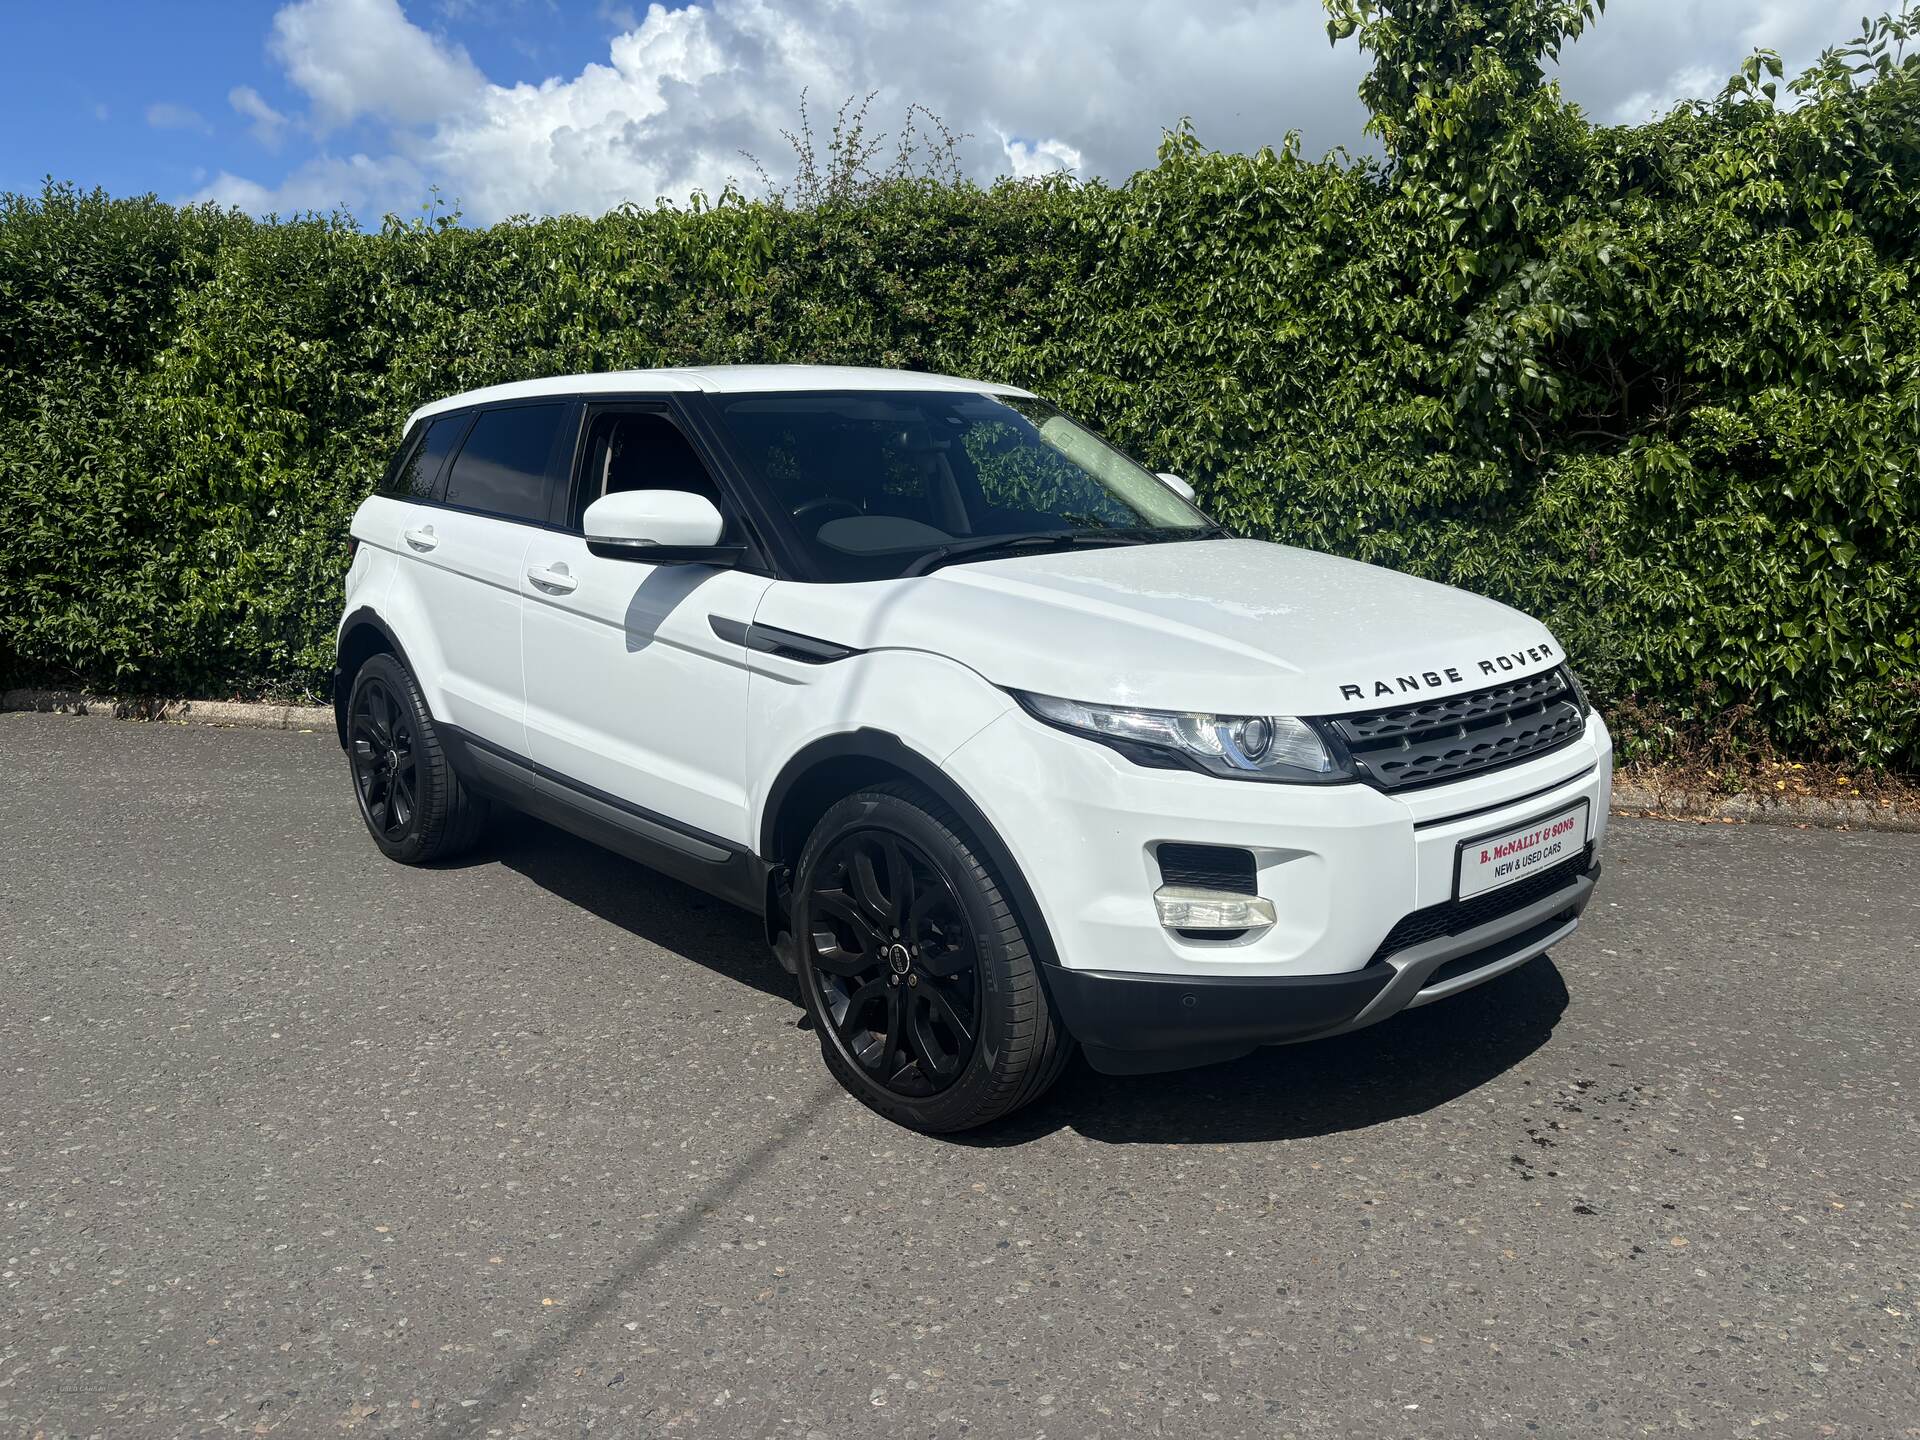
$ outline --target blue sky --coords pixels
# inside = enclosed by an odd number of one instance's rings
[[[36,190],[46,175],[121,194],[154,192],[169,200],[187,198],[219,173],[275,172],[311,154],[380,145],[377,125],[350,125],[320,141],[289,125],[273,144],[263,144],[252,121],[235,110],[228,96],[237,86],[248,86],[283,116],[297,117],[306,100],[268,50],[276,4],[245,0],[9,0],[0,16],[0,52],[14,57],[0,99],[0,190]],[[510,85],[579,69],[584,60],[606,57],[608,43],[631,7],[508,3],[406,4],[430,31],[464,47],[489,78]],[[83,44],[89,61],[84,67],[70,62]]]
[[[175,201],[209,199],[263,213],[347,205],[365,220],[417,210],[435,185],[477,222],[516,213],[593,212],[753,178],[746,150],[778,174],[790,168],[780,128],[793,125],[804,88],[819,118],[847,95],[878,89],[874,120],[890,130],[911,101],[926,104],[963,132],[962,163],[978,178],[1060,169],[1117,179],[1150,162],[1161,128],[1189,114],[1207,144],[1248,149],[1299,128],[1309,152],[1363,144],[1354,47],[1329,47],[1318,0],[968,0],[708,0],[676,9],[592,0],[17,0],[0,10],[0,189],[37,191],[43,176]],[[1600,120],[1637,120],[1682,99],[1710,94],[1753,46],[1777,48],[1794,68],[1856,28],[1826,0],[1613,0],[1596,29],[1566,56],[1564,88]]]

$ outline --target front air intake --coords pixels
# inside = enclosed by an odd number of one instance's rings
[[[1257,894],[1254,857],[1250,851],[1240,848],[1187,843],[1162,843],[1156,851],[1163,884],[1248,895]]]
[[[1449,900],[1417,910],[1399,920],[1374,952],[1370,963],[1380,962],[1397,952],[1445,936],[1457,935],[1492,922],[1565,889],[1570,890],[1593,869],[1593,847],[1590,843],[1574,856],[1509,885],[1465,900]]]

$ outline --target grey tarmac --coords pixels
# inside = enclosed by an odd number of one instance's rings
[[[1577,937],[1504,980],[1360,1034],[1179,1075],[1110,1080],[1076,1065],[1046,1101],[982,1135],[928,1140],[888,1125],[834,1088],[753,919],[531,821],[508,821],[472,863],[414,872],[384,862],[361,831],[333,735],[0,715],[0,1435],[1289,1436],[1920,1435],[1920,835],[1614,820],[1602,888]]]

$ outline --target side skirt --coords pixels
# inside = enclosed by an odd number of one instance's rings
[[[464,782],[483,794],[758,915],[766,902],[768,866],[755,855],[720,838],[690,829],[605,792],[584,785],[535,762],[457,728],[438,722],[452,764]]]

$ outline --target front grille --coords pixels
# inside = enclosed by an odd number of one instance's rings
[[[1372,963],[1398,952],[1444,936],[1460,934],[1494,921],[1574,885],[1592,866],[1591,844],[1575,856],[1500,889],[1464,900],[1451,900],[1420,909],[1400,919],[1373,954]]]
[[[1358,776],[1383,790],[1400,790],[1448,781],[1543,755],[1583,735],[1585,719],[1564,670],[1558,669],[1461,695],[1380,710],[1330,717],[1324,722],[1350,751]]]
[[[1242,848],[1184,843],[1163,843],[1156,852],[1164,884],[1252,895],[1257,893],[1254,858],[1251,852]]]

